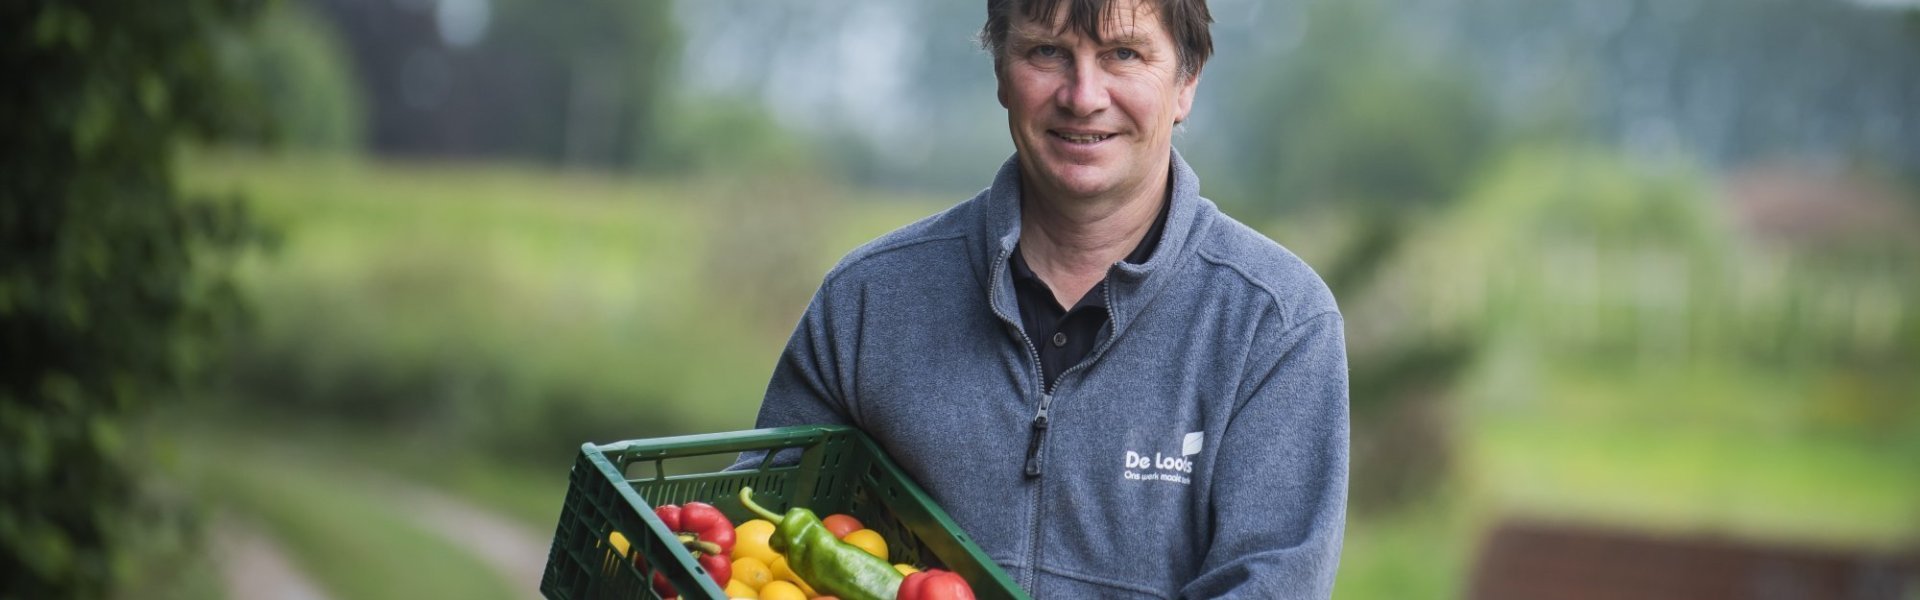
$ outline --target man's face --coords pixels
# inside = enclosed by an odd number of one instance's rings
[[[1199,77],[1182,76],[1175,44],[1153,7],[1142,0],[1117,0],[1101,26],[1102,43],[1063,26],[1069,12],[1064,6],[1055,12],[1056,23],[1036,23],[1014,10],[998,75],[1000,103],[1007,109],[1011,135],[1019,153],[1023,175],[1034,191],[1055,198],[1093,198],[1146,193],[1142,187],[1164,182],[1174,122],[1187,118]]]

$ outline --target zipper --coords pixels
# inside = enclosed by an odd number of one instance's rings
[[[1039,455],[1042,443],[1049,425],[1048,420],[1048,411],[1052,398],[1051,393],[1043,393],[1036,415],[1032,422],[1030,440],[1027,459],[1025,466],[1025,475],[1031,479],[1041,475],[1041,469]]]
[[[996,305],[994,312],[1020,333],[1020,339],[1027,348],[1027,356],[1033,360],[1033,370],[1041,382],[1041,407],[1033,415],[1033,428],[1027,437],[1027,479],[1043,476],[1044,470],[1042,451],[1046,443],[1046,428],[1050,424],[1046,418],[1046,411],[1054,402],[1054,392],[1060,389],[1060,381],[1066,381],[1069,374],[1088,364],[1087,360],[1076,363],[1055,377],[1053,385],[1046,385],[1046,374],[1041,369],[1041,353],[1033,347],[1033,338],[1028,338],[1026,329],[1005,316]],[[1088,357],[1101,356],[1114,341],[1114,284],[1102,282],[1099,293],[1106,297],[1108,337]],[[1007,252],[1000,252],[1000,263],[1006,263]],[[997,291],[1001,280],[995,277],[993,283]]]
[[[1032,428],[1025,473],[1028,478],[1036,479],[1043,473],[1041,452],[1049,424],[1048,414],[1054,393],[1067,376],[1090,364],[1092,360],[1083,360],[1059,374],[1050,386],[1045,383],[1043,371],[1040,375],[1043,391]],[[1040,539],[1043,532],[1038,521],[1038,517],[1044,496],[1044,484],[1036,482],[1032,515],[1029,521],[1032,533],[1028,554],[1031,564],[1023,585],[1026,590],[1036,590],[1038,572]],[[1101,285],[1110,314],[1108,328],[1112,329],[1112,294],[1110,285]],[[1108,338],[1086,358],[1090,359],[1101,356],[1114,340],[1111,332]],[[1036,371],[1041,370],[1037,352],[1024,332],[1024,328],[1019,328],[1033,358]]]
[[[1006,315],[994,301],[997,297],[1002,274],[1012,250],[1003,250],[995,264],[989,302],[995,314],[1005,323],[1014,327],[1027,351],[1042,392],[1035,416],[1031,422],[1030,437],[1024,473],[1028,479],[1038,479],[1043,473],[1043,447],[1050,424],[1049,413],[1054,393],[1066,376],[1080,370],[1092,361],[1084,360],[1059,374],[1050,386],[1046,382],[1037,349],[1021,324]],[[1038,481],[1034,487],[1032,508],[1029,512],[1029,529],[1032,533],[1027,554],[1030,564],[1021,586],[1027,590],[1033,590],[1037,584],[1038,567],[1040,563],[1038,553],[1042,532],[1038,519],[1044,495],[1044,485]],[[1101,287],[1109,312],[1108,329],[1113,328],[1111,313],[1113,309],[1111,285],[1104,283]],[[1114,342],[1112,333],[1087,358],[1099,357]]]
[[[1042,394],[1030,437],[1027,462],[1025,468],[1029,479],[1036,479],[1039,474],[1038,457],[1047,424],[1047,414],[1051,401],[1051,389],[1046,384],[1037,349],[1021,324],[1005,314],[995,302],[1011,249],[1001,251],[995,264],[989,302],[995,314],[1005,323],[1013,327],[1028,353],[1035,377],[1035,382],[1039,384]],[[1032,494],[1032,503],[1029,511],[1028,530],[1032,532],[1026,554],[1030,563],[1020,586],[1027,590],[1033,590],[1037,584],[1039,538],[1040,534],[1039,518],[1044,485],[1036,480]]]
[[[1046,385],[1039,354],[1031,339],[1019,323],[1004,313],[993,301],[997,296],[1002,271],[1012,250],[1003,250],[995,264],[993,288],[990,292],[990,302],[996,315],[1017,332],[1032,364],[1036,382],[1041,383],[1041,397],[1035,417],[1031,422],[1030,437],[1024,471],[1028,478],[1038,477],[1041,473],[1039,455],[1049,423],[1048,413],[1052,397],[1053,387],[1057,387],[1057,378],[1054,386]]]

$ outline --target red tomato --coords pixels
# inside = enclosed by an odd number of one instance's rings
[[[974,596],[965,580],[956,573],[937,569],[931,569],[927,571],[918,572],[907,576],[897,591],[897,600],[975,600]]]
[[[928,582],[922,589],[922,600],[976,600],[967,582],[956,573],[948,572],[943,572]]]

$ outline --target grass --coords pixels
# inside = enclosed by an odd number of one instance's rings
[[[1702,536],[1766,545],[1893,553],[1910,552],[1920,531],[1920,446],[1911,435],[1874,436],[1817,426],[1799,414],[1819,412],[1826,397],[1813,392],[1808,374],[1699,364],[1623,371],[1590,365],[1536,364],[1524,381],[1498,380],[1500,365],[1490,365],[1462,388],[1458,430],[1458,472],[1435,495],[1386,512],[1351,515],[1335,595],[1342,598],[1457,597],[1464,594],[1483,533],[1498,520],[1516,518],[1622,529],[1659,535]]]
[[[1872,426],[1833,427],[1816,418],[1833,399],[1817,393],[1807,381],[1818,378],[1788,369],[1771,372],[1722,364],[1686,364],[1632,369],[1560,364],[1539,369],[1545,376],[1523,389],[1525,398],[1494,399],[1486,393],[1465,406],[1464,454],[1468,477],[1484,489],[1494,508],[1517,515],[1605,524],[1676,534],[1709,535],[1766,542],[1892,550],[1909,547],[1920,535],[1920,453],[1909,422],[1896,418]]]
[[[1554,518],[1626,525],[1640,529],[1784,542],[1897,549],[1920,536],[1920,484],[1914,476],[1920,465],[1876,445],[1845,438],[1789,436],[1769,437],[1682,428],[1618,427],[1516,420],[1481,424],[1468,452],[1491,494],[1510,512]]]
[[[550,447],[567,456],[579,442],[716,431],[749,427],[774,359],[822,273],[855,244],[941,208],[925,200],[890,201],[824,184],[648,180],[564,173],[517,166],[371,162],[202,151],[187,160],[181,177],[190,190],[242,193],[262,221],[283,234],[278,248],[249,256],[240,267],[241,286],[259,309],[258,325],[243,341],[234,369],[250,387],[238,395],[320,405],[336,412],[430,419],[432,431],[500,442],[510,451]]]
[[[1350,516],[1334,591],[1338,598],[1424,598],[1455,597],[1464,593],[1483,518],[1468,497],[1456,487],[1436,494],[1428,500],[1381,513]]]

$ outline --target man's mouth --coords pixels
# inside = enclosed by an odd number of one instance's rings
[[[1056,137],[1071,143],[1082,144],[1088,144],[1100,142],[1114,135],[1115,134],[1076,133],[1053,130],[1049,130],[1048,133]]]

